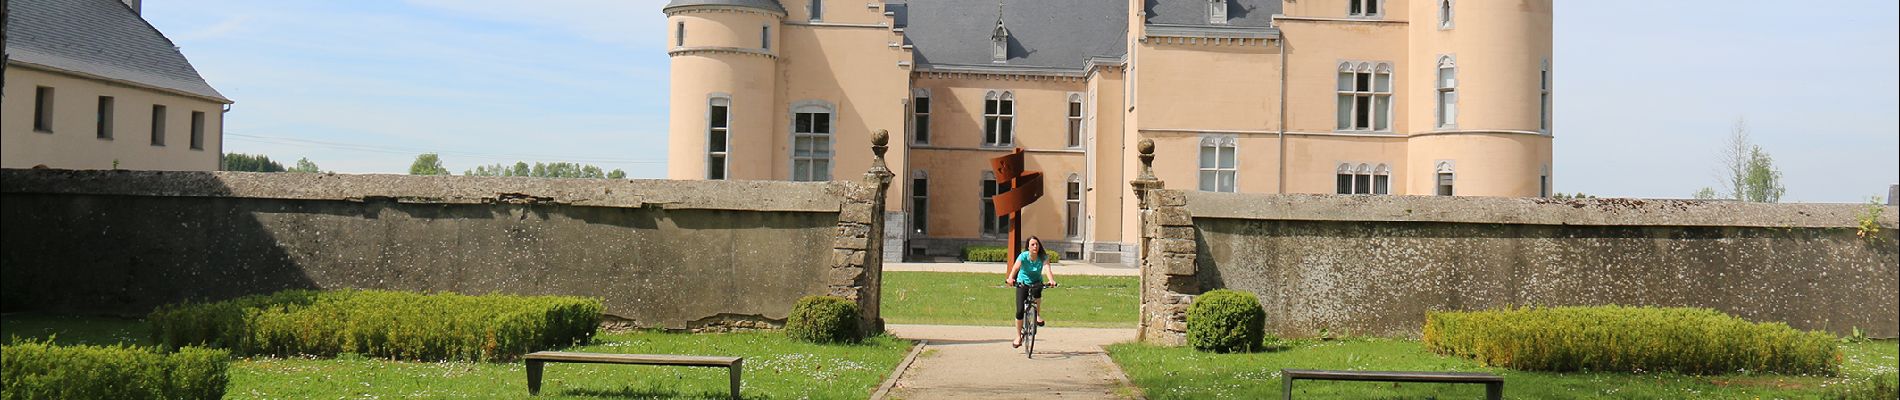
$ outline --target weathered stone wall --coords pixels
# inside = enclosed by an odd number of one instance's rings
[[[857,300],[865,310],[865,326],[877,328],[883,189],[889,174],[869,174],[861,181],[823,183],[609,180],[361,175],[32,170],[0,170],[0,215],[5,221],[0,233],[0,269],[6,310],[141,314],[160,304],[186,300],[213,300],[290,288],[355,288],[596,296],[606,299],[607,313],[637,326],[679,329],[780,325],[794,302],[802,296],[828,294]]]
[[[1715,308],[1750,320],[1785,322],[1797,328],[1846,333],[1857,327],[1876,337],[1894,337],[1900,329],[1900,278],[1893,232],[1894,207],[1845,204],[1763,204],[1669,200],[1601,199],[1575,200],[1401,196],[1255,195],[1156,190],[1146,196],[1162,200],[1144,212],[1152,233],[1146,265],[1156,266],[1155,281],[1168,288],[1153,300],[1153,313],[1144,313],[1144,332],[1160,343],[1179,343],[1181,312],[1193,294],[1224,287],[1258,294],[1269,316],[1269,330],[1284,336],[1308,336],[1324,328],[1336,333],[1400,336],[1417,336],[1426,311],[1483,309],[1512,305],[1647,305]],[[1873,206],[1884,234],[1863,238],[1858,227]]]

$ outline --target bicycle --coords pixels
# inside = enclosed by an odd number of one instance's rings
[[[1018,305],[1024,309],[1023,329],[1018,333],[1022,340],[1026,358],[1033,358],[1033,352],[1036,332],[1038,329],[1039,312],[1038,297],[1032,297],[1026,296],[1022,304]],[[1043,288],[1052,288],[1057,286],[1053,283],[1040,285]],[[1016,287],[1024,286],[1023,284],[1017,283]]]

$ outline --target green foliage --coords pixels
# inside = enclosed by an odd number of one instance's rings
[[[595,178],[624,179],[627,174],[623,171],[618,169],[608,172],[597,166],[584,164],[560,162],[554,163],[536,163],[531,166],[525,162],[518,162],[511,165],[495,164],[480,166],[465,171],[465,175],[472,176],[536,177],[545,178]]]
[[[1012,261],[1015,256],[1009,253],[1007,248],[1003,246],[967,246],[962,249],[963,260],[971,262],[1003,262]],[[1061,254],[1053,250],[1045,249],[1045,253],[1048,257],[1049,263],[1058,263],[1061,259]]]
[[[452,175],[444,166],[437,153],[425,153],[417,156],[410,166],[409,175]]]
[[[1011,326],[1014,322],[1010,289],[1002,286],[1001,267],[997,266],[994,272],[915,272],[887,271],[882,274],[882,301],[880,315],[887,323],[908,324]],[[1069,274],[1061,277],[1062,289],[1045,292],[1042,309],[1050,327],[1128,328],[1136,325],[1139,307],[1139,278],[1131,276],[1093,276]],[[944,299],[968,299],[964,301],[948,301]]]
[[[1751,142],[1745,121],[1737,119],[1728,142],[1722,150],[1722,185],[1727,190],[1728,198],[1739,201],[1777,203],[1786,190],[1781,181],[1782,174],[1774,168],[1772,158],[1762,147]]]
[[[1781,323],[1753,323],[1711,309],[1603,306],[1595,307],[1514,308],[1487,311],[1427,313],[1422,342],[1433,352],[1474,358],[1482,364],[1522,370],[1555,371],[1639,371],[1708,374],[1734,373],[1739,371],[1832,374],[1839,370],[1842,354],[1835,339],[1827,333],[1798,331]]]
[[[1884,240],[1880,233],[1882,229],[1879,223],[1879,217],[1885,207],[1881,202],[1881,198],[1877,196],[1871,198],[1866,209],[1857,219],[1857,236],[1875,244],[1882,244]]]
[[[306,173],[321,173],[321,171],[317,164],[305,158],[301,158],[296,162],[295,167],[289,169],[287,172]]]
[[[240,153],[225,153],[221,159],[221,165],[220,170],[225,171],[258,172],[285,172],[286,170],[282,164],[271,160],[266,156],[260,154],[256,155]]]
[[[241,355],[266,354],[284,356],[305,355],[332,356],[342,353],[357,353],[370,356],[423,361],[451,360],[506,361],[526,353],[586,343],[600,322],[603,307],[599,299],[572,297],[540,296],[432,294],[389,291],[357,290],[325,291],[292,290],[266,295],[248,296],[220,302],[175,304],[160,307],[147,318],[156,342],[167,348],[195,345],[221,346]]]
[[[1720,199],[1720,195],[1711,187],[1704,187],[1692,194],[1692,198],[1698,200],[1713,200]]]
[[[1219,289],[1197,296],[1187,309],[1187,343],[1197,350],[1223,353],[1240,352],[1249,352],[1260,348],[1265,338],[1264,326],[1266,315],[1256,296],[1247,292]]]
[[[831,296],[807,296],[799,300],[792,309],[785,326],[786,334],[795,339],[815,343],[855,343],[861,340],[863,336],[858,326],[859,310],[857,305],[843,298]]]
[[[1861,379],[1853,380],[1847,383],[1830,387],[1823,399],[1840,400],[1881,400],[1900,399],[1900,373],[1890,371],[1884,374],[1878,374]]]
[[[74,346],[55,345],[48,341],[16,340],[0,349],[4,356],[0,370],[4,384],[1,399],[219,399],[225,393],[228,380],[229,354],[222,350],[187,347],[170,354],[159,353],[150,348],[121,345],[107,346],[80,345]]]

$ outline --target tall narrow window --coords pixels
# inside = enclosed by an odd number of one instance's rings
[[[97,131],[95,136],[100,139],[109,140],[113,138],[114,123],[114,106],[115,98],[110,96],[99,96],[98,101],[96,120]]]
[[[1437,65],[1437,112],[1437,126],[1441,128],[1455,127],[1457,114],[1457,76],[1455,63],[1453,57],[1445,56],[1440,59]]]
[[[48,133],[52,133],[53,129],[52,125],[54,117],[54,89],[50,87],[40,86],[36,88],[35,97],[34,130],[39,132]]]
[[[166,106],[162,105],[154,105],[152,111],[151,136],[151,145],[156,146],[165,146],[166,124]]]
[[[1551,192],[1550,187],[1550,165],[1543,165],[1540,171],[1539,180],[1539,186],[1538,197],[1549,197]]]
[[[1453,7],[1452,0],[1439,0],[1438,8],[1439,26],[1440,29],[1449,29],[1453,27]]]
[[[1354,17],[1377,17],[1382,15],[1382,0],[1348,0],[1349,4],[1349,11],[1348,15]]]
[[[1338,104],[1336,129],[1343,131],[1390,131],[1392,83],[1392,66],[1387,63],[1348,63],[1340,63],[1337,86]]]
[[[823,0],[811,0],[809,10],[810,17],[809,20],[814,21],[821,21],[823,13]]]
[[[731,99],[722,97],[711,98],[708,119],[708,137],[707,180],[721,180],[728,179],[729,174],[730,118],[730,109]]]
[[[1227,13],[1228,9],[1228,0],[1207,0],[1209,9],[1209,24],[1226,24],[1228,19]]]
[[[1550,132],[1551,108],[1551,77],[1549,60],[1545,60],[1540,71],[1540,108],[1539,127],[1540,131],[1546,132]]]
[[[1454,187],[1454,182],[1455,176],[1453,168],[1453,164],[1449,161],[1439,161],[1435,169],[1436,183],[1436,194],[1440,196],[1452,196],[1455,194]]]
[[[1008,216],[996,216],[996,207],[992,200],[994,196],[1004,191],[997,181],[993,171],[982,171],[981,203],[982,234],[987,235],[1005,234],[1008,227]]]
[[[1201,191],[1220,192],[1236,192],[1237,169],[1236,139],[1232,137],[1210,137],[1202,138],[1200,147],[1199,166],[1199,186]]]
[[[929,145],[931,133],[930,128],[931,99],[929,91],[925,89],[918,89],[914,92],[913,107],[914,116],[913,143],[920,145]]]
[[[1373,170],[1373,182],[1372,186],[1373,190],[1372,194],[1383,195],[1390,193],[1390,179],[1391,169],[1385,164],[1380,164]]]
[[[1084,142],[1083,117],[1083,107],[1082,96],[1079,94],[1071,94],[1069,97],[1068,110],[1068,147],[1075,148],[1083,147]]]
[[[993,91],[986,94],[985,107],[985,135],[983,145],[995,147],[1007,147],[1013,145],[1013,137],[1014,97],[1012,92],[1005,91],[999,94]]]
[[[1353,182],[1355,178],[1353,173],[1351,164],[1342,163],[1336,169],[1336,194],[1353,194]]]
[[[1066,226],[1067,238],[1078,238],[1082,236],[1083,232],[1082,181],[1078,174],[1071,174],[1066,184],[1066,199],[1065,206]]]
[[[201,111],[191,111],[189,147],[194,150],[202,150],[204,146],[205,113]]]
[[[768,25],[767,27],[762,27],[761,32],[761,48],[765,50],[771,50],[771,47],[770,29]]]
[[[676,25],[676,47],[684,47],[684,37],[686,33],[684,22],[678,22]]]
[[[926,173],[922,170],[912,171],[911,190],[911,227],[913,232],[919,235],[927,233],[929,187]]]
[[[831,163],[832,113],[828,106],[807,105],[796,108],[794,114],[793,145],[793,181],[830,181]]]

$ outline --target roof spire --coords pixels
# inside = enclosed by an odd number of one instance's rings
[[[1004,0],[998,0],[998,10],[995,28],[992,37],[993,40],[1006,40],[1008,33],[1004,20],[1004,14],[1005,4]]]

